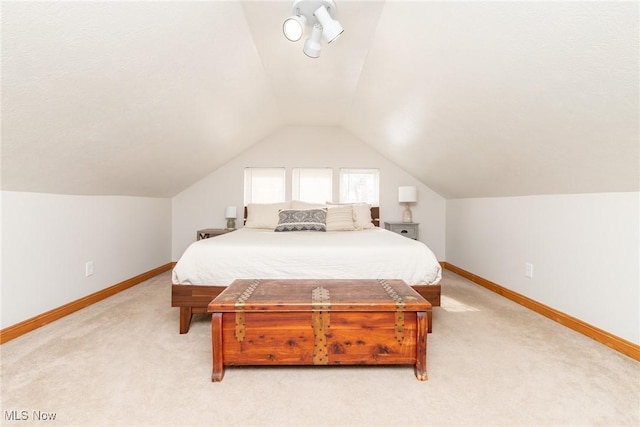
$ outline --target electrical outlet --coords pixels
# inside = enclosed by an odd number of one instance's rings
[[[530,263],[525,263],[525,277],[529,278],[533,278],[533,265]]]
[[[85,276],[88,277],[94,274],[94,266],[93,261],[89,261],[85,263]]]

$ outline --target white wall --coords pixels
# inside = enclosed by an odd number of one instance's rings
[[[639,193],[608,193],[604,194],[587,194],[451,200],[447,202],[446,260],[450,263],[634,343],[640,344],[640,295],[639,252],[640,222]],[[533,279],[524,277],[526,262],[533,264]]]
[[[418,187],[418,203],[412,206],[413,220],[420,223],[420,239],[432,249],[439,260],[444,260],[445,250],[445,212],[446,200],[343,129],[332,127],[287,127],[275,133],[246,151],[214,172],[173,198],[172,209],[173,260],[177,261],[189,244],[195,240],[197,230],[202,228],[227,226],[224,216],[225,206],[237,206],[239,217],[237,227],[242,225],[244,167],[286,167],[289,182],[293,167],[330,167],[334,169],[334,196],[337,201],[338,169],[342,167],[353,168],[380,168],[380,195],[381,221],[401,221],[403,207],[397,203],[398,185],[414,185]],[[288,187],[289,199],[291,193]]]
[[[2,272],[2,307],[1,320],[3,328],[20,322],[170,262],[170,246],[171,214],[170,199],[110,196],[78,196],[14,192],[2,192]],[[94,261],[94,275],[85,278],[85,265],[87,261]]]

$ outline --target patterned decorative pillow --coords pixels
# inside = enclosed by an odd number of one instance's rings
[[[304,210],[286,209],[279,210],[279,221],[274,231],[278,232],[295,231],[317,231],[326,232],[326,224],[327,208],[322,208],[320,209],[308,209]]]

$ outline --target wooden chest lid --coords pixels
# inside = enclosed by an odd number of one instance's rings
[[[425,311],[432,305],[402,280],[388,279],[244,279],[235,281],[208,305],[208,312],[261,311],[287,312],[332,310],[332,311]]]

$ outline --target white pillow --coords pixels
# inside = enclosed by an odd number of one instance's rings
[[[355,230],[353,210],[352,205],[331,205],[327,211],[326,224],[326,231],[351,231]]]
[[[327,204],[305,202],[298,200],[292,200],[291,203],[291,209],[299,210],[314,209],[323,208],[327,208]]]
[[[279,217],[279,211],[282,209],[290,209],[290,202],[281,202],[283,203],[261,204],[248,204],[247,209],[247,220],[244,226],[250,228],[270,229],[273,230],[278,225]]]
[[[360,203],[358,204],[353,204],[354,221],[354,225],[357,230],[371,229],[375,227],[372,222],[371,211],[371,205],[364,203]]]
[[[326,202],[329,207],[334,206],[351,206],[353,210],[353,216],[354,226],[355,230],[360,230],[376,228],[375,227],[372,222],[371,211],[371,205],[366,203],[352,203],[334,204],[330,202]]]

